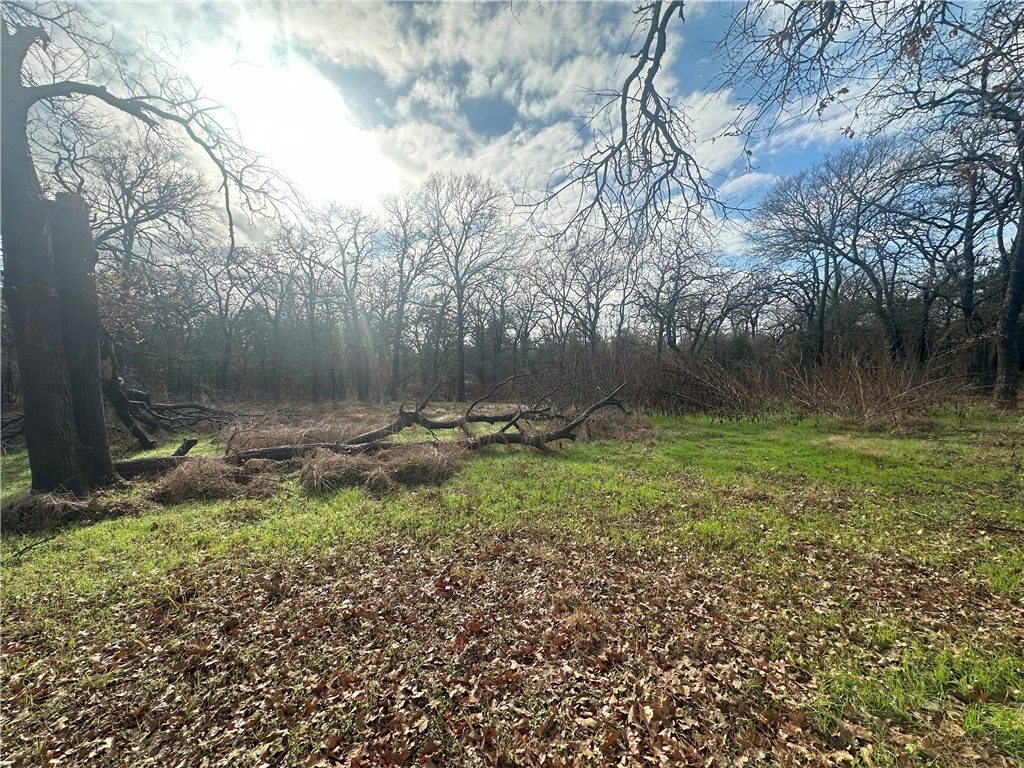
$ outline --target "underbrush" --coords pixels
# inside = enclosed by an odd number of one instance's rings
[[[400,446],[372,455],[361,454],[345,455],[321,449],[303,459],[299,474],[300,482],[308,493],[322,494],[348,487],[364,487],[377,496],[385,495],[399,486],[440,485],[455,475],[466,461],[467,451],[458,445],[434,444]]]

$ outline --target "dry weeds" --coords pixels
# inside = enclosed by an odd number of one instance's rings
[[[654,434],[648,417],[634,413],[626,413],[613,409],[605,409],[592,414],[579,431],[580,436],[587,441],[611,440],[633,442],[640,442],[652,439]]]
[[[196,500],[215,500],[239,497],[254,498],[268,498],[276,492],[279,486],[279,478],[266,472],[266,466],[256,475],[230,465],[219,459],[197,458],[182,464],[163,477],[151,495],[154,500],[164,504]]]
[[[441,443],[412,445],[391,450],[384,457],[387,470],[396,482],[403,485],[440,485],[455,475],[462,467],[466,459],[467,451],[458,445]]]
[[[393,418],[393,414],[378,407],[346,405],[343,412],[318,417],[304,413],[278,412],[265,421],[243,425],[235,425],[222,431],[218,439],[232,451],[239,451],[279,446],[342,442],[352,437],[385,424]]]
[[[67,494],[30,492],[13,503],[5,507],[0,514],[0,525],[5,533],[31,532],[56,528],[81,519],[89,515],[89,505],[84,501]]]
[[[364,455],[349,455],[337,454],[324,449],[320,449],[303,459],[299,475],[301,484],[307,492],[314,494],[325,493],[347,487],[358,487],[364,483],[367,475],[376,465],[373,459]]]
[[[153,494],[154,499],[163,503],[170,503],[191,500],[209,500],[229,498],[237,493],[238,484],[235,479],[237,470],[219,459],[197,459],[183,463],[162,478],[158,484]]]
[[[325,493],[347,487],[364,487],[372,494],[379,497],[396,490],[397,486],[439,485],[452,477],[463,465],[467,453],[460,446],[441,443],[400,445],[372,456],[338,454],[322,449],[305,458],[300,471],[300,481],[307,492],[314,494]]]

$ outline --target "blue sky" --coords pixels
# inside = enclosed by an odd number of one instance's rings
[[[434,170],[474,171],[511,184],[540,184],[587,148],[577,131],[594,106],[593,90],[615,89],[624,78],[639,43],[632,3],[532,2],[509,8],[507,3],[312,3],[182,2],[157,4],[122,2],[102,6],[124,32],[140,35],[147,26],[187,42],[178,64],[236,115],[241,134],[315,201],[372,204],[383,194],[412,186]],[[841,143],[846,115],[827,115],[830,121],[803,120],[752,146],[754,170],[745,170],[740,139],[720,136],[736,113],[737,90],[711,88],[720,70],[714,51],[733,5],[725,2],[689,2],[684,23],[675,23],[661,89],[685,108],[695,128],[694,153],[729,203],[751,206],[777,176],[798,171]]]

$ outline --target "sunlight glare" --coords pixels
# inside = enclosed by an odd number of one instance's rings
[[[382,194],[396,190],[401,183],[399,171],[381,152],[373,136],[358,129],[340,93],[325,77],[301,57],[277,49],[271,27],[248,19],[238,31],[239,43],[226,40],[215,46],[200,46],[182,65],[207,95],[231,109],[247,146],[265,155],[270,165],[287,176],[317,205],[331,199],[345,204],[373,206]]]

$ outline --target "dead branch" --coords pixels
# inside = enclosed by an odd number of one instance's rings
[[[14,413],[4,417],[0,426],[0,443],[5,445],[22,435],[24,422],[24,415],[20,413]]]
[[[490,399],[508,384],[514,380],[525,377],[530,374],[525,373],[513,374],[497,384],[487,393],[470,404],[464,415],[468,418],[475,407],[479,404]]]
[[[56,538],[60,534],[54,534],[43,538],[42,538],[18,550],[7,557],[7,563],[8,565],[12,564],[28,552],[35,548]]]
[[[477,450],[492,445],[520,445],[542,449],[549,443],[577,439],[576,432],[596,411],[606,407],[617,407],[625,411],[622,401],[616,398],[624,383],[601,400],[593,404],[572,420],[555,430],[544,432],[534,432],[523,428],[521,422],[556,418],[546,409],[518,407],[514,412],[500,415],[466,414],[456,418],[435,420],[424,417],[420,411],[429,404],[429,396],[419,403],[414,411],[406,411],[403,404],[391,423],[340,442],[276,446],[240,451],[223,456],[223,460],[234,465],[240,465],[252,459],[268,459],[276,461],[286,461],[321,450],[351,455],[396,449],[400,445],[385,439],[417,424],[431,430],[465,428],[467,423],[502,424],[496,432],[476,437],[469,434],[463,439],[453,443],[469,450]],[[117,462],[115,467],[120,476],[126,479],[166,472],[193,458],[182,455]],[[437,441],[422,441],[403,445],[433,444]],[[498,389],[508,383],[509,379],[499,385]]]
[[[566,440],[574,441],[577,437],[575,433],[596,411],[606,407],[617,407],[627,413],[624,404],[616,396],[626,384],[621,384],[606,397],[590,406],[572,421],[556,430],[531,434],[521,431],[510,433],[505,430],[516,425],[520,417],[516,416],[497,432],[462,441],[461,445],[470,451],[497,444],[512,445],[523,445],[540,448],[550,443]]]
[[[185,456],[198,442],[198,438],[188,438],[183,440],[177,449],[172,453],[172,457],[178,457]]]

